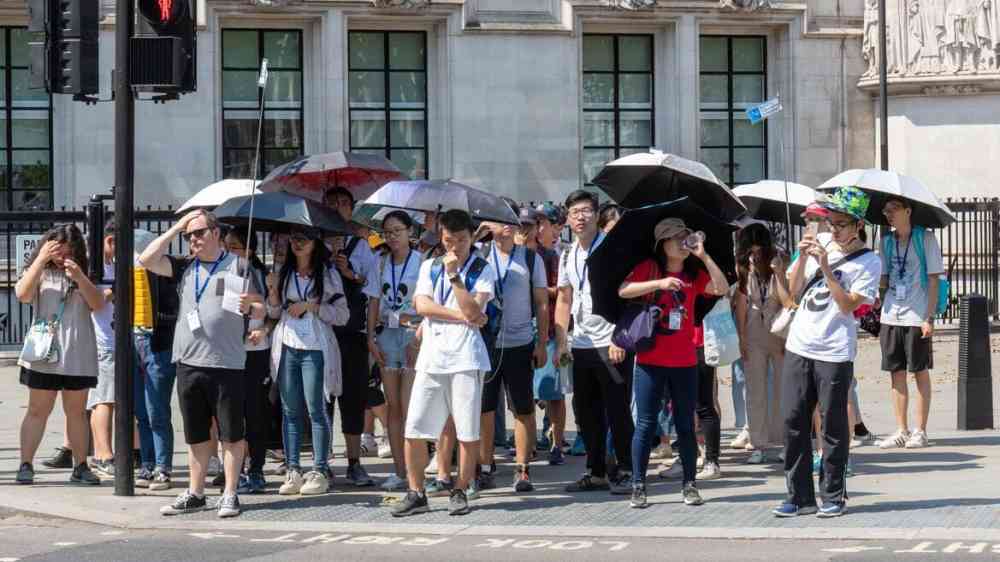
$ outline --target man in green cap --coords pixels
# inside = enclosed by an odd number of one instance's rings
[[[818,513],[820,517],[836,517],[846,513],[846,477],[850,438],[847,405],[853,378],[853,364],[857,349],[857,324],[852,314],[860,305],[873,303],[876,297],[881,273],[881,261],[859,238],[870,199],[862,190],[852,187],[841,188],[823,205],[829,212],[832,241],[825,246],[815,239],[807,237],[799,245],[800,255],[788,270],[792,295],[798,295],[798,309],[787,337],[782,386],[782,411],[785,421],[785,467],[788,497],[774,512],[777,517],[786,517]],[[822,506],[817,509],[812,473],[811,419],[818,402],[821,415],[824,447],[819,483]]]

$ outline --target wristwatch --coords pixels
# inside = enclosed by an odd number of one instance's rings
[[[451,282],[455,282],[460,280],[460,275],[457,273],[449,273],[447,277],[450,283]]]

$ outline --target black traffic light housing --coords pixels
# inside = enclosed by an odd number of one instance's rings
[[[35,34],[35,41],[30,41],[30,87],[46,90],[51,93],[80,95],[97,94],[99,87],[99,59],[98,48],[99,0],[29,0],[29,31]]]
[[[131,41],[131,60],[130,79],[134,89],[138,91],[170,93],[183,93],[196,91],[196,0],[137,0],[138,13],[136,32]]]

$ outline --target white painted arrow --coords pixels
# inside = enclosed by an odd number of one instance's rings
[[[240,538],[240,535],[234,535],[224,534],[216,532],[210,532],[206,533],[189,533],[188,535],[190,536],[207,540],[213,539],[228,538]]]
[[[825,552],[840,553],[859,553],[865,551],[869,551],[884,550],[884,547],[856,546],[851,547],[831,548],[825,549],[821,549]]]

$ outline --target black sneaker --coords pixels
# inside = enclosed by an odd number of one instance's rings
[[[533,486],[530,480],[529,473],[527,467],[521,466],[516,466],[513,484],[513,490],[516,492],[521,493],[533,491]]]
[[[608,491],[610,487],[607,478],[595,477],[589,474],[584,474],[580,479],[566,486],[565,491],[570,492]]]
[[[630,472],[621,471],[615,480],[611,482],[609,486],[612,495],[630,495],[633,490],[633,480]]]
[[[630,507],[638,509],[646,508],[648,505],[645,484],[641,483],[635,483],[633,486],[630,502]]]
[[[410,490],[402,500],[392,508],[391,513],[393,517],[404,517],[429,512],[428,500],[425,494]]]
[[[56,452],[52,457],[42,462],[43,466],[50,468],[65,469],[73,468],[72,449],[61,447],[57,447]]]
[[[167,516],[203,511],[207,509],[207,502],[204,496],[200,498],[192,494],[189,490],[186,490],[177,497],[173,503],[160,509],[161,514]]]
[[[154,477],[153,471],[148,468],[141,468],[136,475],[135,480],[135,487],[140,488],[149,488],[150,484]]]
[[[464,491],[459,489],[455,489],[450,492],[449,507],[449,516],[458,516],[467,515],[470,511],[468,500]]]
[[[34,481],[34,470],[32,464],[24,461],[20,466],[16,476],[16,483],[20,485],[31,485]]]
[[[70,479],[70,483],[76,485],[100,485],[101,483],[100,479],[90,468],[86,463],[82,463],[74,469]]]
[[[491,467],[491,472],[482,472],[477,476],[478,486],[479,490],[488,490],[496,488],[495,475],[495,467]]]

